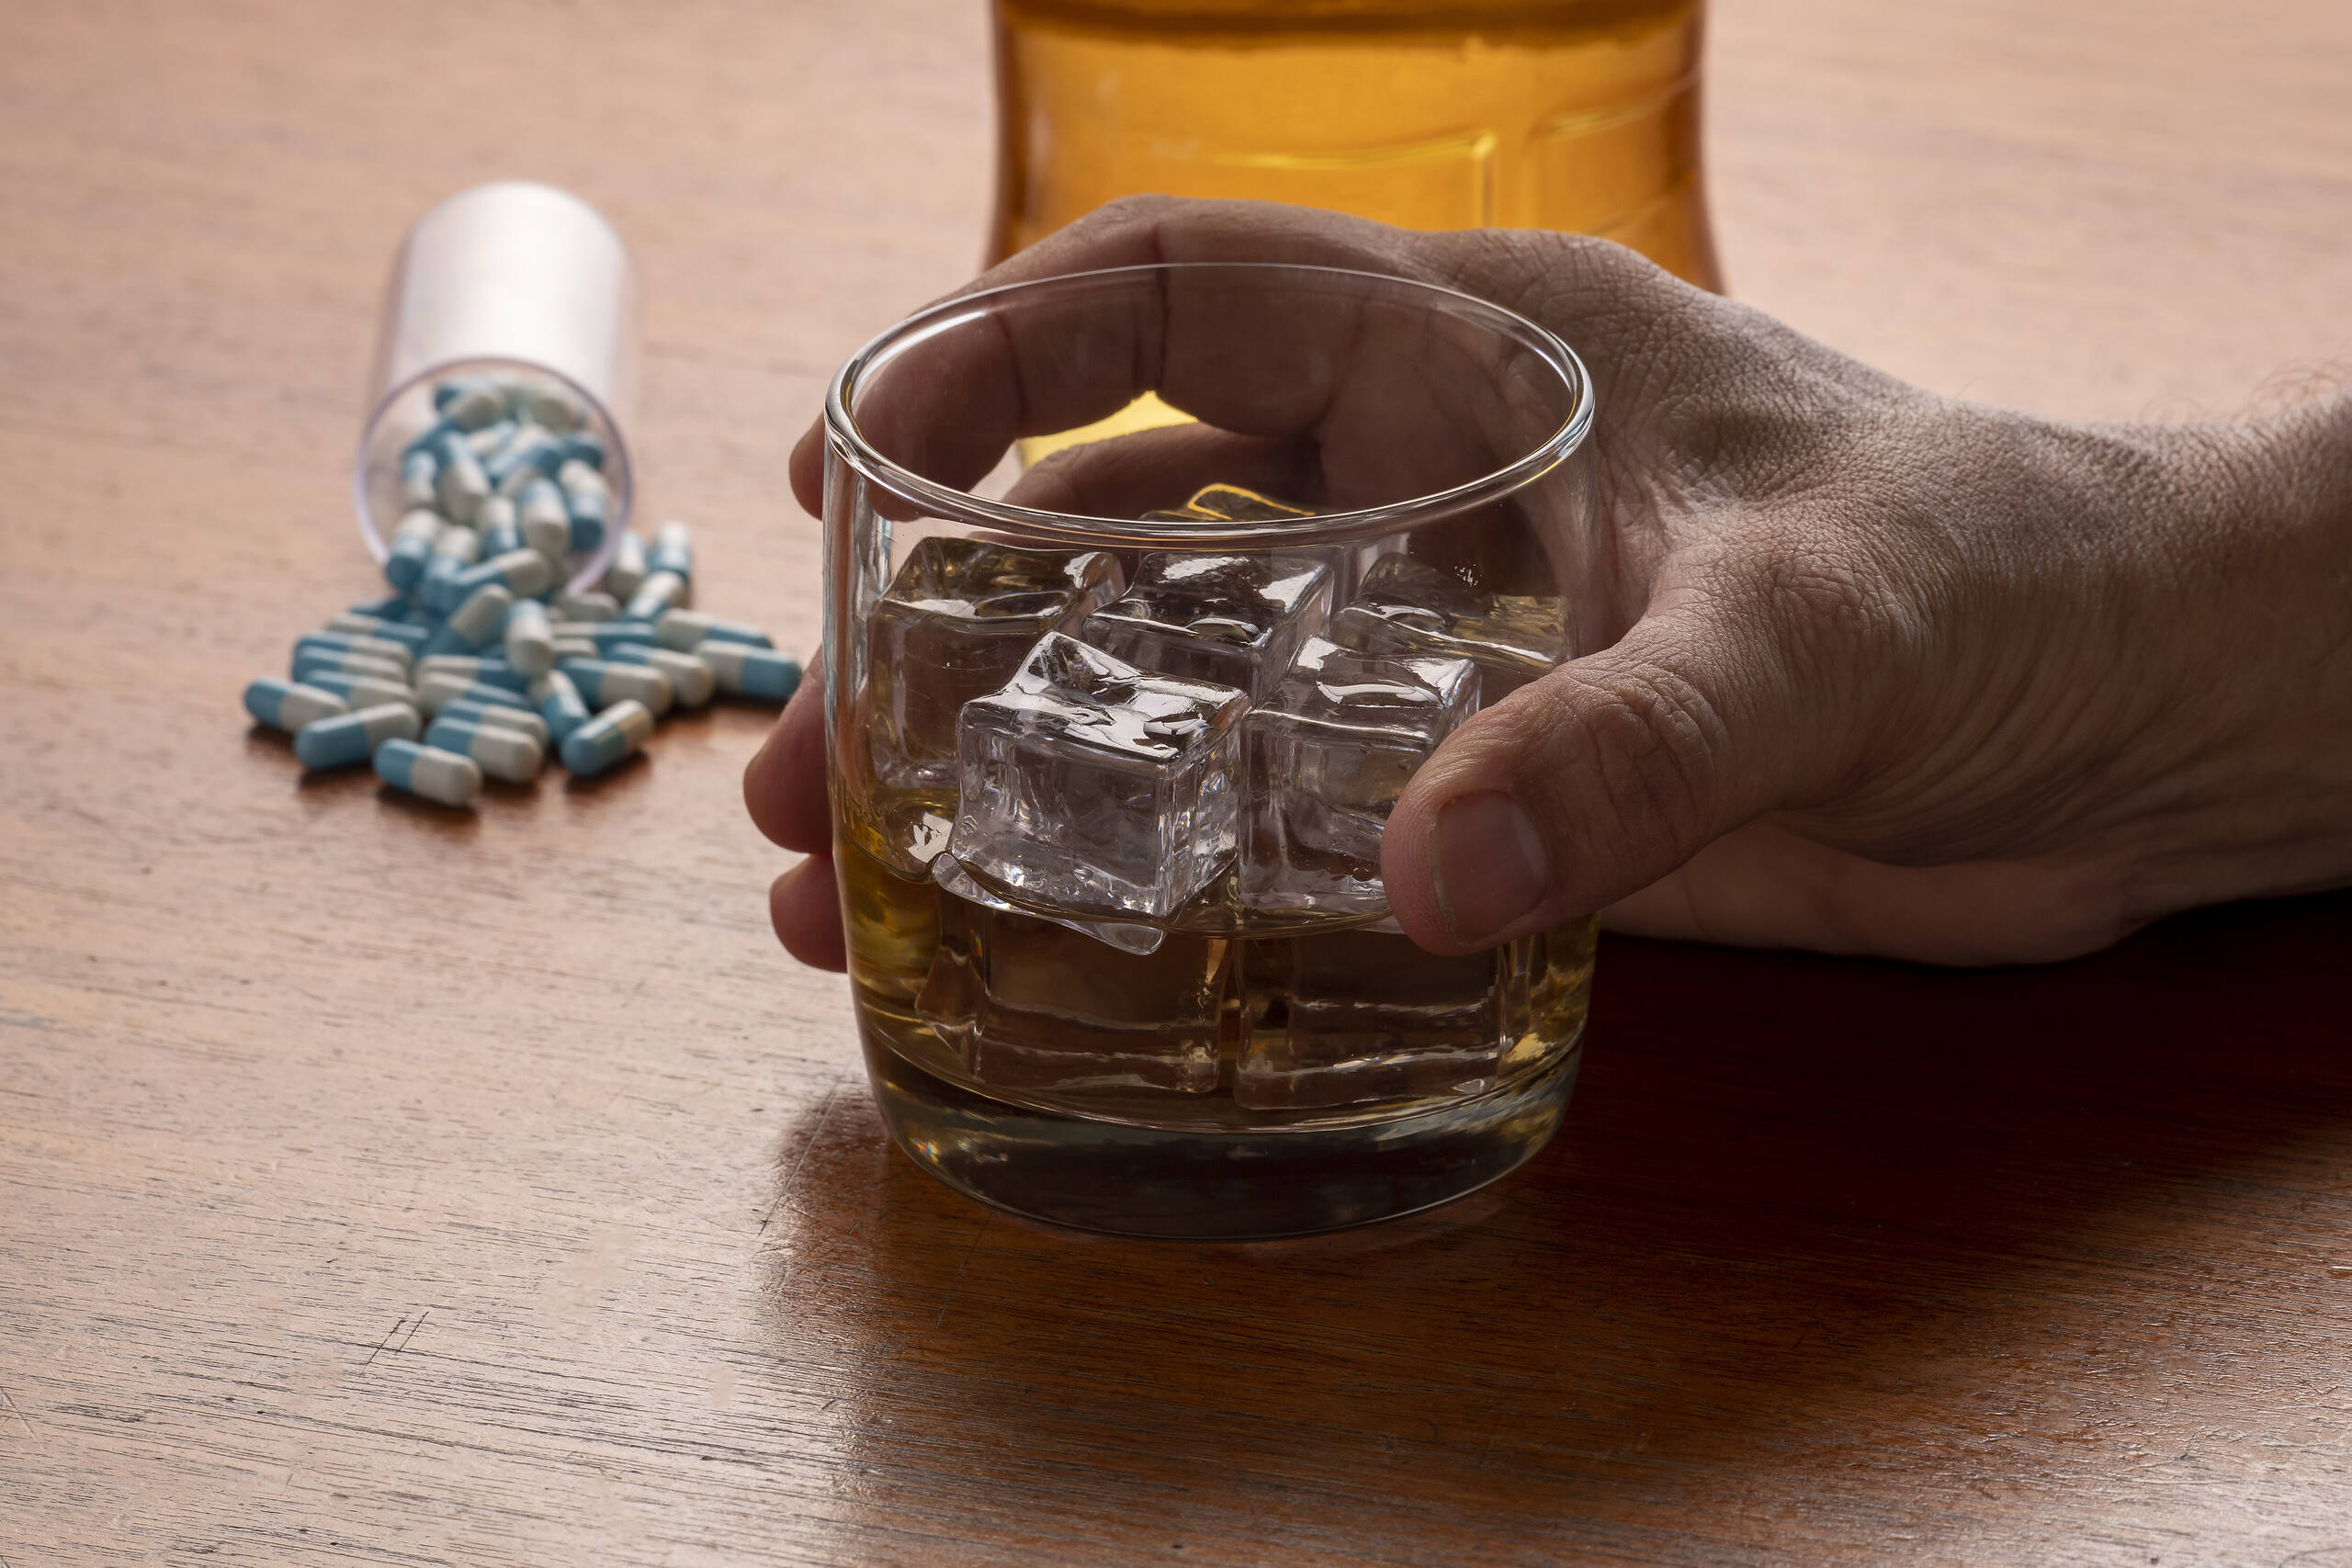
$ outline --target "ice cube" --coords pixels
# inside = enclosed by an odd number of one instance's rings
[[[1589,917],[1531,934],[1487,952],[1456,957],[1430,956],[1406,938],[1372,928],[1237,943],[1230,993],[1236,996],[1241,1033],[1232,1086],[1235,1103],[1248,1109],[1300,1109],[1477,1094],[1552,1059],[1583,1032],[1593,966],[1596,922]]]
[[[901,875],[928,880],[933,860],[944,851],[952,829],[956,798],[952,780],[947,784],[918,789],[900,789],[878,784],[868,795],[862,808],[851,814],[849,829],[862,848]]]
[[[1380,843],[1391,808],[1415,769],[1477,707],[1477,669],[1467,658],[1363,654],[1310,637],[1272,696],[1248,713],[1243,723],[1244,789],[1238,894],[1249,908],[1379,916],[1388,908],[1379,868]]]
[[[1392,1099],[1464,1095],[1491,1088],[1512,1037],[1512,948],[1452,957],[1431,956],[1405,937],[1358,930],[1250,942],[1242,983],[1246,1032],[1238,1055],[1233,1093],[1236,1104],[1251,1109],[1303,1109]]]
[[[1041,637],[1004,687],[965,705],[959,728],[957,813],[949,849],[976,880],[1023,906],[1115,920],[1162,921],[1216,876],[1234,855],[1238,839],[1236,770],[1244,694],[1228,686],[1150,673],[1058,633]]]
[[[1333,616],[1330,637],[1343,645],[1365,651],[1469,657],[1481,670],[1482,705],[1491,705],[1508,694],[1547,672],[1566,657],[1563,601],[1558,598],[1488,593],[1407,555],[1392,552],[1373,564],[1352,599]]]
[[[1032,549],[970,538],[933,536],[917,542],[870,614],[868,647],[871,701],[869,732],[875,771],[885,784],[901,788],[945,785],[955,782],[957,714],[967,701],[1002,685],[1043,633],[1066,628],[1118,595],[1124,576],[1114,552]]]
[[[999,912],[1025,913],[1052,920],[1124,952],[1145,956],[1157,951],[1168,934],[1157,927],[1136,923],[1082,920],[1021,908],[977,882],[953,854],[940,853],[930,863],[933,879],[944,893]]]
[[[1236,485],[1220,483],[1204,487],[1179,509],[1143,513],[1145,520],[1173,521],[1203,520],[1260,522],[1315,516],[1314,511]],[[1351,596],[1371,564],[1382,555],[1403,547],[1406,536],[1398,533],[1362,542],[1330,546],[1300,547],[1304,552],[1324,559],[1333,570],[1331,604],[1345,604]]]
[[[1356,543],[1325,547],[1321,550],[1333,564],[1334,575],[1333,604],[1343,605],[1356,601],[1372,567],[1390,554],[1402,552],[1409,536],[1403,534],[1392,534]]]
[[[1220,1017],[1232,944],[1221,938],[1175,934],[1149,954],[1120,953],[1067,924],[1031,916],[996,903],[942,897],[939,942],[916,1003],[918,1011],[981,1083],[1009,1089],[1147,1088],[1198,1094],[1214,1090],[1218,1080]]]
[[[1187,516],[1230,521],[1260,522],[1314,516],[1314,512],[1239,486],[1220,483],[1205,487],[1190,498],[1183,512],[1159,515]],[[1351,599],[1371,565],[1385,554],[1403,549],[1406,536],[1398,533],[1358,543],[1307,547],[1307,552],[1326,560],[1333,570],[1332,604],[1340,604]]]
[[[1333,574],[1329,562],[1309,552],[1239,555],[1159,551],[1143,558],[1125,595],[1088,617],[1080,635],[1088,642],[1148,671],[1234,686],[1256,699],[1279,680],[1299,641],[1322,628],[1329,618]]]

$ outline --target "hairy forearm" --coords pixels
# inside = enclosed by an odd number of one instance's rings
[[[1795,833],[1893,868],[2031,863],[2084,898],[2088,928],[2120,930],[2203,902],[2352,883],[2352,400],[2312,407],[2261,424],[2083,426],[1917,396],[1894,401],[1878,422],[1904,463],[1838,461],[1797,538],[1813,560],[1843,563],[1868,611],[1853,618],[1792,614],[1789,641],[1825,641],[1806,681],[1852,694],[1818,705],[1839,719],[1828,750],[1838,760],[1805,805],[1772,818]]]

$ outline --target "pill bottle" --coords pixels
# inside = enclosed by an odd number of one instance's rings
[[[630,414],[638,351],[639,294],[633,265],[618,232],[597,209],[570,192],[532,181],[501,181],[462,190],[430,209],[408,231],[390,276],[369,386],[369,410],[355,461],[354,493],[362,536],[380,562],[404,510],[403,463],[421,440],[431,440],[453,386],[477,379],[498,388],[532,419],[598,456],[606,500],[602,530],[574,533],[571,580],[576,586],[603,572],[628,522],[633,491],[631,460],[623,427]]]

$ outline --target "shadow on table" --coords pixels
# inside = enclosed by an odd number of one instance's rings
[[[1743,1557],[1734,1541],[1852,1539],[1808,1514],[1884,1476],[1998,1517],[2001,1482],[2047,1466],[2097,1467],[2121,1401],[2167,1388],[2193,1404],[2177,1372],[2196,1355],[2275,1357],[2283,1380],[2346,1328],[2342,1291],[2319,1308],[2281,1308],[2343,1264],[2352,1129],[2351,897],[2237,907],[2174,920],[2098,959],[2052,969],[1967,973],[1619,941],[1605,946],[1585,1074],[1561,1139],[1515,1179],[1441,1213],[1317,1239],[1238,1246],[1131,1243],[1055,1231],[988,1211],[939,1187],[890,1148],[860,1087],[847,1086],[785,1139],[769,1285],[779,1346],[823,1342],[842,1381],[854,1493],[899,1529],[928,1517],[984,1561],[1168,1553],[1170,1561],[1337,1560],[1518,1562],[1565,1551]],[[2326,1311],[2299,1341],[2275,1326],[2287,1310]]]

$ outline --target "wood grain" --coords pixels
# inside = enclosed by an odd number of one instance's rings
[[[865,1094],[838,979],[794,970],[763,929],[763,885],[787,863],[742,820],[733,782],[764,720],[736,709],[666,726],[648,760],[605,784],[497,794],[473,821],[410,807],[356,778],[303,783],[282,745],[244,731],[235,693],[305,625],[368,588],[342,489],[383,268],[407,219],[450,188],[498,174],[551,177],[603,204],[636,244],[650,292],[641,435],[652,514],[691,517],[715,566],[706,603],[813,641],[815,532],[784,493],[784,453],[836,361],[874,329],[962,278],[979,249],[989,161],[983,19],[974,0],[794,4],[141,5],[18,0],[0,21],[0,1559],[7,1563],[1531,1563],[1566,1562],[2352,1565],[2351,899],[2318,898],[2202,913],[2064,969],[1975,975],[1612,941],[1605,946],[1588,1066],[1564,1137],[1528,1172],[1442,1214],[1317,1241],[1227,1248],[1115,1243],[1034,1228],[957,1200],[888,1151]],[[2284,394],[2352,348],[2352,10],[2320,0],[1882,6],[1857,0],[1723,0],[1711,53],[1714,191],[1735,288],[1813,333],[1939,389],[2086,418],[2237,409]]]

